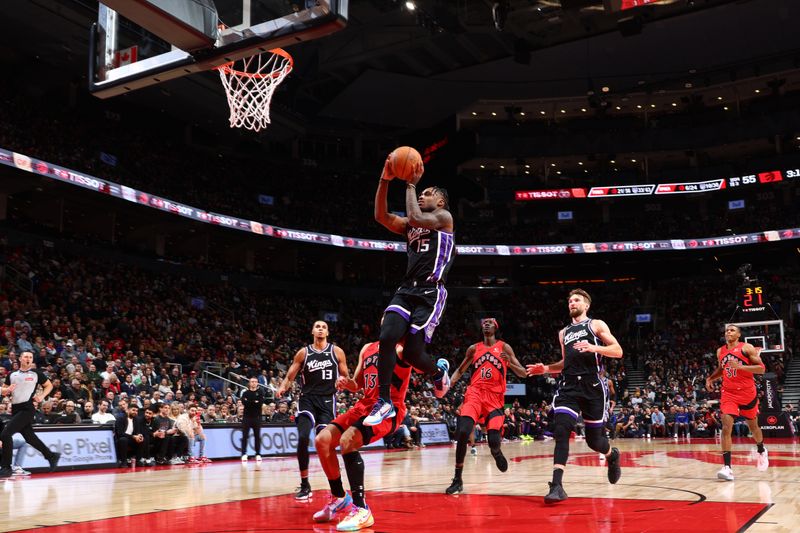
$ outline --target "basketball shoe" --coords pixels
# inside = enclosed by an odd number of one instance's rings
[[[496,455],[493,454],[494,459],[497,467],[501,472],[506,472],[508,469],[508,464],[507,460],[502,453],[503,452],[498,451]]]
[[[372,526],[374,523],[374,519],[370,509],[368,507],[362,508],[353,505],[350,514],[340,522],[336,526],[337,531],[355,531]]]
[[[729,481],[734,481],[734,476],[731,467],[726,465],[722,469],[717,472],[717,478],[722,480]]]
[[[455,495],[459,494],[463,492],[463,483],[462,479],[454,477],[450,486],[446,490],[446,494],[451,495]]]
[[[312,495],[312,491],[310,485],[303,485],[301,484],[300,488],[295,494],[295,500],[305,501],[310,499]]]
[[[437,367],[442,370],[443,374],[440,378],[434,381],[434,394],[436,398],[441,398],[445,396],[450,387],[450,378],[448,373],[450,366],[448,359],[440,358],[437,362]]]
[[[544,502],[547,504],[551,504],[566,500],[568,497],[562,486],[559,484],[555,484],[551,482],[548,482],[550,489],[549,493],[544,497]]]
[[[618,449],[614,447],[612,447],[610,456],[608,456],[607,466],[608,468],[608,479],[611,484],[617,483],[621,476],[620,453]]]
[[[769,466],[768,452],[766,447],[763,452],[757,454],[757,470],[762,472],[767,470]]]
[[[391,402],[387,402],[381,398],[379,398],[374,405],[369,415],[364,419],[363,424],[366,426],[374,426],[379,424],[388,418],[396,417],[396,410]]]
[[[331,494],[329,500],[322,509],[314,514],[313,517],[314,521],[319,522],[328,522],[332,520],[338,512],[345,510],[352,504],[352,498],[347,492],[343,498],[337,498]]]

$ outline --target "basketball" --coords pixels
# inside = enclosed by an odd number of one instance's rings
[[[395,149],[390,155],[390,167],[394,176],[407,182],[413,178],[415,164],[423,162],[420,153],[412,147],[406,146],[402,146]]]

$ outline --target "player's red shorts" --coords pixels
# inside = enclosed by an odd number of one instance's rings
[[[758,414],[758,398],[755,389],[751,391],[743,391],[729,392],[723,391],[720,402],[721,413],[733,416],[741,416],[747,419],[755,419]]]
[[[375,426],[364,426],[363,421],[370,413],[372,406],[365,406],[358,401],[353,407],[337,417],[330,423],[334,425],[343,433],[351,427],[356,427],[362,435],[363,445],[366,445],[379,439],[393,434],[406,415],[406,409],[398,410],[395,416],[387,419]]]
[[[485,429],[490,430],[500,430],[503,426],[504,418],[504,414],[503,410],[504,406],[503,399],[498,393],[485,391],[481,389],[473,387],[468,387],[460,411],[461,416],[467,416],[473,419],[476,423],[482,419],[486,419]]]

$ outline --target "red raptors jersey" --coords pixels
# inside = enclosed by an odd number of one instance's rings
[[[733,348],[729,350],[726,344],[720,348],[718,357],[720,365],[723,367],[723,392],[733,393],[755,391],[755,383],[753,374],[751,372],[741,371],[730,365],[731,360],[737,359],[744,365],[750,365],[749,357],[742,353],[742,348],[745,343],[740,342]]]
[[[364,396],[359,402],[369,410],[379,398],[378,371],[379,342],[369,344],[363,354],[362,369]],[[405,397],[409,385],[412,367],[398,358],[393,374],[390,395],[392,402],[398,410],[405,412]]]
[[[489,392],[504,394],[506,390],[506,378],[507,362],[502,357],[504,346],[503,341],[497,341],[493,346],[487,346],[482,342],[475,345],[476,350],[473,359],[470,386]]]

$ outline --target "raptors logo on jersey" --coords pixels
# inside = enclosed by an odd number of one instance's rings
[[[731,365],[731,361],[738,361],[743,365],[750,365],[749,357],[744,354],[742,350],[744,343],[740,341],[737,345],[730,349],[726,345],[721,347],[718,355],[720,366],[724,368],[722,375],[724,392],[751,391],[755,391],[755,383],[753,373],[745,371],[739,371],[735,366]]]
[[[506,382],[507,362],[502,356],[504,348],[504,341],[498,341],[491,346],[487,346],[482,342],[475,345],[476,348],[472,364],[472,375],[470,383],[470,387],[474,387],[479,388],[485,391],[497,393],[503,395],[506,390]]]

